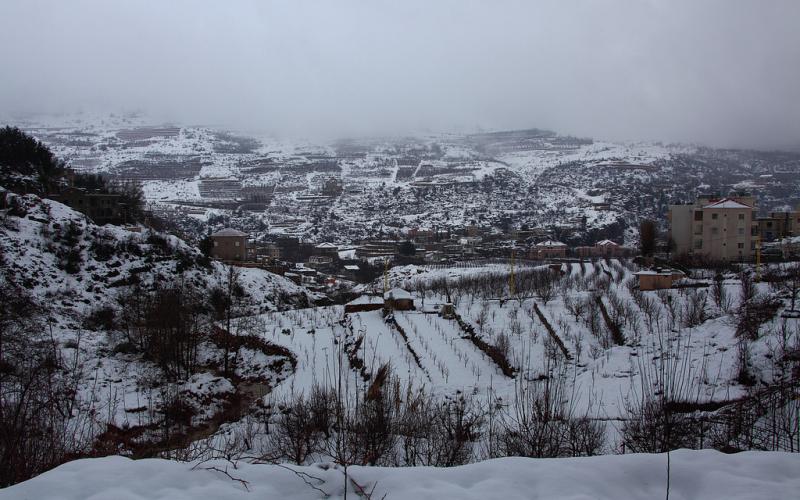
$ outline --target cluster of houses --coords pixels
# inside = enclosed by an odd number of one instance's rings
[[[499,239],[485,239],[478,235],[455,237],[444,239],[432,238],[428,231],[415,229],[409,232],[407,241],[387,240],[369,240],[350,247],[343,247],[327,242],[312,244],[301,243],[297,238],[284,236],[267,243],[249,241],[248,234],[231,228],[227,228],[209,235],[212,242],[211,254],[213,258],[234,263],[256,262],[261,263],[280,261],[296,263],[301,262],[310,268],[333,274],[353,275],[357,272],[359,262],[375,260],[423,264],[486,258],[509,258],[513,254],[517,259],[544,260],[580,258],[623,257],[633,255],[634,250],[609,240],[603,240],[592,246],[571,247],[561,242],[550,240],[517,243],[512,241]]]
[[[636,250],[607,239],[599,241],[593,245],[572,247],[562,242],[547,238],[547,233],[539,229],[512,230],[510,234],[489,234],[474,226],[468,226],[461,234],[455,235],[428,229],[415,228],[407,231],[405,241],[378,239],[363,241],[351,247],[343,247],[327,242],[315,244],[302,243],[298,238],[283,236],[264,243],[250,241],[247,233],[227,228],[210,235],[212,242],[211,254],[214,258],[241,265],[263,267],[307,286],[329,287],[341,279],[357,281],[364,261],[388,261],[412,263],[442,263],[496,257],[549,261],[573,258],[587,259],[628,257],[637,254]],[[747,195],[732,195],[728,197],[702,196],[691,204],[671,205],[669,213],[669,245],[673,257],[681,255],[698,256],[717,261],[747,261],[777,250],[783,257],[800,256],[800,210],[770,213],[759,218],[754,197]],[[681,271],[657,268],[637,273],[641,290],[665,288],[686,277]],[[354,305],[370,307],[372,302]]]
[[[259,267],[283,276],[298,284],[304,285],[312,289],[326,290],[337,285],[341,278],[354,280],[360,268],[356,265],[346,265],[340,266],[339,249],[336,245],[325,243],[313,246],[310,250],[306,248],[301,253],[301,245],[296,238],[285,238],[276,243],[261,244],[251,241],[247,233],[230,228],[225,228],[209,235],[211,243],[210,252],[211,257],[230,264],[245,267]],[[309,254],[305,263],[299,258],[304,252]]]
[[[343,247],[327,242],[312,244],[301,243],[297,238],[283,236],[267,243],[251,241],[247,233],[231,228],[225,228],[210,235],[210,253],[212,258],[243,267],[258,267],[283,276],[310,289],[325,292],[345,286],[347,282],[361,282],[374,279],[375,267],[386,261],[424,264],[428,262],[439,263],[451,258],[457,260],[495,255],[507,260],[513,255],[519,260],[556,261],[577,257],[584,258],[619,257],[633,254],[633,250],[608,240],[599,241],[596,245],[571,248],[562,242],[551,240],[512,247],[506,243],[497,247],[494,252],[484,253],[457,251],[448,254],[440,253],[436,250],[441,243],[420,230],[409,235],[424,241],[428,238],[428,243],[418,243],[383,240],[367,241],[355,246]],[[478,244],[481,240],[478,236],[465,236],[453,241],[458,245]],[[354,306],[369,308],[377,307],[378,299],[367,299],[362,297]],[[363,269],[366,262],[372,262],[371,271]],[[413,255],[408,255],[409,247],[414,250]],[[381,299],[380,307],[384,306],[385,300]]]

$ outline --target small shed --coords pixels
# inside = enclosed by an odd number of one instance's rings
[[[454,307],[452,303],[446,303],[441,306],[439,313],[440,316],[445,319],[453,319],[455,316],[455,312]]]
[[[347,303],[344,310],[345,314],[371,311],[380,309],[384,307],[384,299],[378,296],[362,295],[361,296]]]
[[[685,275],[682,271],[671,269],[658,268],[653,270],[644,270],[633,274],[637,277],[640,290],[647,291],[671,288],[675,282],[685,277]]]
[[[385,293],[384,296],[386,307],[396,310],[414,310],[414,305],[413,296],[407,291],[401,288],[393,288]]]

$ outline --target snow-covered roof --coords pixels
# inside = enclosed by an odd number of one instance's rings
[[[345,270],[352,271],[357,271],[360,269],[358,265],[345,265],[344,268]]]
[[[244,236],[244,237],[248,236],[247,233],[242,232],[231,228],[226,228],[211,234],[211,237],[229,237],[233,236],[240,237]]]
[[[558,241],[550,240],[549,240],[536,244],[537,247],[566,247],[566,244],[563,243]]]
[[[380,296],[362,295],[346,304],[351,305],[357,305],[378,304],[383,304],[384,301]]]
[[[663,269],[648,270],[644,270],[633,273],[634,275],[639,276],[651,276],[658,275],[665,276],[682,275],[686,274],[679,270],[661,268]]]
[[[601,241],[596,244],[598,246],[610,246],[608,245],[615,246],[619,246],[619,244],[613,241],[606,239]]]
[[[701,208],[706,209],[748,209],[753,207],[729,198],[725,198],[718,201],[704,206]]]
[[[384,293],[384,298],[389,299],[413,299],[413,296],[407,291],[401,288],[394,288]]]
[[[316,248],[323,249],[335,249],[339,248],[337,246],[333,244],[328,242],[324,242],[317,245],[316,244]]]

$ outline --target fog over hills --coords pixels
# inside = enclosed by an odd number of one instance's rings
[[[469,131],[548,127],[565,134],[608,140],[649,140],[695,142],[726,147],[796,148],[800,145],[800,34],[796,28],[800,5],[794,1],[626,1],[454,2],[311,2],[159,2],[111,3],[95,0],[70,1],[4,1],[0,7],[0,112],[146,111],[163,120],[306,137],[417,133],[421,131]]]

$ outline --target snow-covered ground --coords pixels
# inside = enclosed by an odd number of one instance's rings
[[[349,466],[347,482],[341,467],[323,464],[302,467],[217,461],[194,464],[156,459],[133,460],[116,456],[70,462],[30,480],[0,491],[1,500],[198,500],[271,499],[298,500],[354,498],[433,500],[580,500],[649,500],[667,497],[667,455],[637,454],[561,459],[502,458],[453,468],[414,467],[402,468]],[[800,454],[767,452],[746,452],[730,455],[708,450],[700,451],[679,450],[671,453],[669,498],[673,500],[781,500],[795,498],[800,488]]]
[[[174,236],[162,235],[140,227],[129,229],[111,225],[96,226],[83,215],[60,203],[31,195],[17,196],[0,189],[0,195],[15,198],[27,213],[23,216],[5,215],[0,226],[0,254],[3,258],[0,279],[24,288],[41,307],[49,332],[59,346],[65,362],[75,367],[76,389],[81,406],[94,416],[100,428],[107,423],[122,426],[148,424],[150,419],[143,409],[159,403],[164,394],[156,388],[164,377],[152,361],[117,349],[127,338],[124,333],[87,325],[87,316],[104,307],[119,312],[122,307],[119,300],[134,281],[146,287],[161,281],[173,284],[184,282],[207,290],[226,282],[228,269],[219,262],[211,261],[203,266],[200,251]],[[278,302],[300,298],[305,302],[318,296],[282,277],[257,268],[236,268],[240,283],[251,299],[253,313],[283,308]],[[229,380],[206,373],[199,373],[174,388],[193,400],[199,421],[210,416],[219,409],[219,402],[208,402],[233,391]],[[273,383],[282,375],[268,370],[269,361],[263,354],[242,349],[243,362],[237,374],[243,377],[259,375],[264,383]],[[218,352],[208,342],[199,346],[201,362],[210,361]],[[65,271],[66,251],[74,251],[75,270]]]
[[[553,375],[553,342],[532,308],[536,302],[572,357],[567,361],[558,353],[559,375],[569,380],[575,414],[604,419],[623,419],[625,400],[641,389],[643,372],[646,377],[661,355],[680,361],[683,391],[679,398],[695,401],[728,401],[744,395],[746,388],[737,382],[737,335],[733,311],[739,302],[739,281],[732,277],[722,284],[729,303],[725,311],[716,306],[708,289],[679,289],[643,293],[645,307],[653,307],[649,320],[627,286],[634,278],[631,270],[612,261],[613,266],[604,263],[564,264],[565,274],[552,299],[545,303],[535,297],[504,301],[453,291],[456,311],[490,344],[508,341],[508,359],[518,371],[517,379],[509,378],[467,338],[456,322],[431,313],[434,305],[446,302],[446,298],[433,292],[419,293],[427,284],[446,278],[455,286],[456,280],[508,272],[508,267],[493,264],[485,267],[428,269],[409,266],[394,268],[389,273],[390,282],[416,291],[416,311],[395,311],[394,318],[406,334],[408,342],[376,311],[345,315],[340,306],[270,313],[261,317],[266,340],[287,347],[298,355],[298,369],[286,383],[291,392],[306,392],[315,384],[330,386],[330,377],[338,371],[338,342],[363,337],[358,353],[370,373],[389,361],[401,382],[442,395],[462,391],[485,395],[490,388],[494,395],[509,400],[520,381],[536,381]],[[749,362],[755,377],[766,383],[773,381],[778,344],[793,345],[800,332],[800,322],[778,316],[761,327],[762,335],[750,345]],[[592,302],[598,284],[609,288],[601,294],[610,313],[620,324],[625,340],[623,346],[613,343],[597,308],[591,314],[597,315],[595,327],[588,324],[587,309],[577,318],[571,311],[572,304]],[[707,318],[699,325],[688,325],[686,315],[694,294],[701,294]],[[345,372],[356,387],[364,383],[342,355]],[[757,285],[765,296],[771,293],[767,284]],[[615,313],[610,296],[620,305]]]

